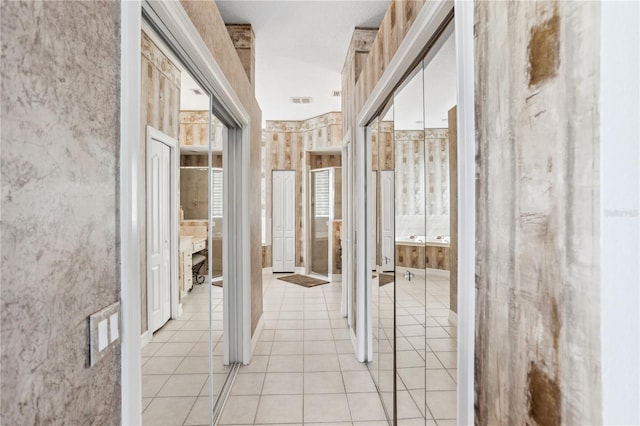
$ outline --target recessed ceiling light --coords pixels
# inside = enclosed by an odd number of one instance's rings
[[[297,104],[309,104],[313,102],[313,98],[309,97],[291,97],[290,100],[292,103]]]

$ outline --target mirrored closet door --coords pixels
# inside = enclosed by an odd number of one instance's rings
[[[404,80],[393,93],[388,105],[366,129],[367,144],[372,154],[372,174],[370,183],[371,221],[375,242],[369,250],[375,268],[371,283],[372,355],[368,364],[371,375],[380,393],[390,424],[455,424],[456,419],[457,301],[457,238],[456,83],[456,61],[453,23],[445,28],[421,62]]]
[[[142,302],[142,424],[156,424],[167,421],[178,424],[211,424],[229,381],[229,375],[235,366],[230,361],[225,332],[225,300],[228,283],[224,281],[224,233],[225,191],[223,153],[229,129],[217,116],[212,107],[214,103],[204,84],[195,77],[192,69],[169,43],[145,21],[142,35],[141,104],[142,108],[141,151],[144,164],[140,178],[146,182],[141,221],[145,226],[140,238],[143,249]]]

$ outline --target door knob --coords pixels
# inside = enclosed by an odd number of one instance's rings
[[[407,270],[404,274],[404,278],[408,281],[412,281],[411,280],[415,274]]]

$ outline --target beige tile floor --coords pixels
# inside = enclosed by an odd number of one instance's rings
[[[356,361],[346,321],[340,313],[341,286],[336,282],[312,288],[305,288],[276,279],[278,275],[265,274],[263,278],[264,290],[264,311],[265,325],[260,337],[251,365],[241,367],[220,419],[220,425],[286,424],[291,425],[387,425],[379,396],[366,366]]]
[[[168,322],[154,334],[152,341],[142,348],[142,366],[143,422],[144,426],[167,425],[209,425],[209,382],[208,378],[209,366],[209,335],[207,331],[209,322],[208,287],[203,285],[195,285],[191,293],[182,299],[183,313],[180,318]],[[212,285],[212,336],[214,344],[213,356],[214,362],[214,395],[218,395],[229,369],[222,361],[223,348],[222,335],[222,289]]]
[[[308,289],[278,280],[277,275],[265,274],[263,278],[264,292],[264,329],[258,341],[252,363],[241,368],[219,421],[221,425],[281,424],[364,425],[387,425],[384,412],[372,378],[367,367],[355,359],[346,320],[340,314],[341,289],[339,284],[333,283]],[[441,279],[430,280],[426,295],[415,280],[410,284],[398,281],[398,336],[399,384],[398,403],[401,425],[446,425],[455,423],[455,328],[448,323],[448,281]],[[205,425],[209,420],[208,339],[206,328],[208,317],[207,287],[195,286],[191,294],[183,300],[184,315],[177,320],[169,321],[143,350],[143,425]],[[229,368],[222,365],[222,288],[213,287],[214,393],[219,393]],[[388,317],[391,300],[382,298],[380,315]],[[425,380],[416,379],[426,365]],[[383,289],[393,289],[392,284]]]
[[[374,361],[369,364],[370,372],[380,387],[387,410],[391,411],[393,380],[393,330],[394,284],[396,301],[396,344],[398,420],[400,425],[442,425],[455,424],[456,408],[456,327],[449,323],[449,278],[445,271],[413,271],[416,275],[411,281],[407,281],[400,272],[396,277],[396,283],[374,288],[373,301],[374,307],[373,322],[379,326],[374,331]]]

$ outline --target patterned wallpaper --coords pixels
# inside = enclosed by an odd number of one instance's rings
[[[396,185],[396,214],[401,216],[406,215],[449,215],[449,164],[448,129],[425,129],[425,131],[395,131]],[[419,170],[427,170],[423,179],[419,174]]]
[[[179,136],[179,142],[181,146],[208,146],[207,136],[209,121],[209,113],[207,110],[197,111],[192,111],[185,110],[180,111],[179,122],[180,129]],[[215,116],[211,115],[211,119],[213,123],[212,140],[212,149],[217,150],[222,150],[222,144],[223,132],[226,128]]]
[[[306,199],[305,180],[308,170],[315,168],[337,166],[341,166],[341,154],[313,153],[313,150],[333,147],[340,149],[342,145],[342,114],[338,112],[332,112],[302,121],[267,121],[263,136],[262,160],[263,196],[262,202],[263,208],[264,225],[266,230],[266,245],[270,245],[271,209],[271,176],[272,170],[296,170],[296,198],[296,266],[304,266],[304,246],[305,242],[303,224],[303,218],[305,213],[304,200]],[[272,266],[270,257],[264,260],[268,263],[262,266]]]

